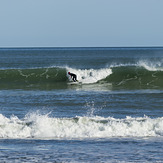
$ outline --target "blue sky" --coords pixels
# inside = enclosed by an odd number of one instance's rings
[[[19,0],[0,0],[0,47],[73,47],[110,47],[143,46],[163,46],[163,0],[25,0],[27,1]]]

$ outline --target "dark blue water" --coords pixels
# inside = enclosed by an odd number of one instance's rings
[[[14,48],[10,49],[0,49],[0,132],[0,162],[162,162],[163,130],[163,103],[162,99],[163,95],[163,67],[162,48],[19,48]],[[80,83],[73,83],[67,73],[69,71],[76,74]]]

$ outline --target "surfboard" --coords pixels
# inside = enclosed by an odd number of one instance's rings
[[[72,81],[67,84],[72,85],[78,85],[82,84],[82,82],[76,81],[77,82]]]

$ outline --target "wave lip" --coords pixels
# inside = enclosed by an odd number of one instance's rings
[[[147,70],[150,71],[163,71],[163,60],[159,61],[154,61],[152,62],[144,60],[140,60],[137,64],[138,66],[143,67]]]
[[[110,117],[106,118],[102,117],[86,117],[64,118],[57,118],[49,117],[49,115],[41,115],[33,113],[28,115],[22,120],[14,116],[7,118],[0,113],[0,138],[24,138],[47,139],[65,139],[96,138],[100,138],[123,137],[154,137],[163,136],[163,117],[159,118],[152,119],[148,117],[139,117],[137,118],[127,117],[124,119],[117,119]]]

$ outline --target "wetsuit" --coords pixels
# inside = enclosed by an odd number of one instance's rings
[[[78,81],[77,80],[77,78],[76,74],[70,73],[69,74],[74,82]]]

